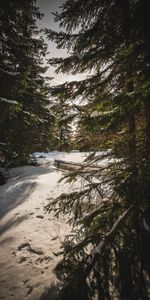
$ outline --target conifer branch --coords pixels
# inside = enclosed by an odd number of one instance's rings
[[[115,235],[119,229],[120,227],[128,217],[135,207],[134,205],[131,205],[123,214],[119,216],[119,217],[115,222],[112,227],[110,231],[106,233],[103,239],[98,245],[91,253],[90,258],[91,256],[91,259],[86,269],[86,276],[88,275],[98,259],[101,255],[103,251],[112,241]]]

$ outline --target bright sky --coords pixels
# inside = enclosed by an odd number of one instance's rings
[[[44,14],[43,20],[39,21],[38,20],[38,25],[43,28],[45,27],[54,30],[58,31],[59,30],[59,26],[58,24],[54,22],[54,17],[51,12],[55,12],[61,10],[60,6],[66,1],[64,0],[37,0],[37,4],[40,8],[40,12]],[[60,73],[61,74],[55,74],[54,69],[53,67],[49,67],[49,69],[47,72],[47,76],[54,77],[52,84],[60,84],[66,81],[79,80],[85,78],[85,75],[81,74],[77,75],[68,75]],[[46,41],[48,45],[49,57],[63,57],[67,56],[67,51],[63,49],[58,49],[56,48],[56,44],[50,41],[46,40]]]

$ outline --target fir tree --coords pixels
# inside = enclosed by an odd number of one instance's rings
[[[11,117],[11,114],[14,114],[14,111],[18,110],[20,107],[18,102],[12,98],[11,91],[15,84],[18,77],[20,73],[15,61],[14,52],[14,40],[17,36],[15,28],[16,17],[16,13],[12,7],[10,1],[2,1],[0,9],[0,29],[1,27],[0,34],[0,107],[1,115],[0,119],[1,127],[0,125],[1,131],[1,139],[3,139],[2,125],[3,121]]]
[[[63,150],[67,150],[67,151],[71,149],[72,141],[73,128],[72,127],[72,122],[75,116],[75,112],[73,110],[73,106],[68,99],[66,100],[62,90],[61,87],[57,86],[57,89],[55,86],[51,88],[51,93],[52,101],[51,110],[53,114],[54,120],[54,134],[55,138],[54,145],[56,149],[63,151]]]
[[[41,18],[42,16],[36,6],[35,1],[31,0],[22,2],[18,0],[14,1],[3,1],[1,8],[1,26],[2,30],[1,37],[1,84],[4,88],[1,90],[2,96],[5,100],[3,105],[1,111],[5,118],[2,119],[1,130],[1,141],[6,143],[6,156],[10,161],[15,156],[19,163],[24,161],[25,162],[29,154],[36,150],[39,150],[50,147],[50,136],[52,135],[50,127],[52,123],[52,118],[49,106],[49,88],[48,83],[44,77],[47,68],[43,66],[43,60],[46,54],[47,47],[36,25],[37,18]],[[14,109],[7,112],[7,108],[13,105]]]
[[[150,127],[149,116],[150,112],[149,101],[150,94],[149,89],[150,76],[149,67],[150,34],[149,33],[148,2],[143,0],[113,1],[87,1],[80,0],[74,1],[68,0],[62,7],[62,13],[55,13],[55,19],[64,30],[58,33],[46,30],[49,38],[57,43],[58,47],[65,47],[73,54],[66,58],[53,58],[49,62],[57,67],[57,71],[75,74],[91,71],[92,75],[82,81],[67,83],[62,86],[64,97],[75,99],[80,97],[90,103],[90,109],[96,116],[92,126],[93,130],[99,129],[100,134],[105,131],[108,138],[103,144],[112,149],[98,157],[91,155],[84,169],[73,172],[69,176],[69,181],[79,178],[84,179],[85,184],[80,191],[63,194],[49,204],[49,210],[54,208],[65,214],[74,214],[73,221],[74,229],[72,235],[67,237],[64,243],[63,260],[56,268],[56,273],[62,281],[61,299],[95,299],[96,295],[98,299],[149,299],[149,286],[150,262],[149,258],[150,242],[149,238],[150,226],[149,214],[150,208],[149,179],[150,171],[149,166],[150,148]],[[94,166],[99,162],[99,168]]]

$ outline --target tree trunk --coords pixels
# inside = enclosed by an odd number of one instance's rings
[[[145,129],[145,154],[146,162],[149,163],[150,163],[150,102],[148,103],[146,103],[145,106],[145,120],[146,124]]]
[[[136,170],[137,166],[136,155],[136,126],[135,111],[133,107],[132,111],[131,109],[128,116],[128,132],[129,138],[128,142],[129,158],[129,163],[130,167],[129,167],[132,173],[134,174]],[[130,75],[128,72],[127,79],[127,92],[129,93],[133,92],[134,88],[133,84],[133,80],[131,78],[130,80],[131,73],[130,71]]]

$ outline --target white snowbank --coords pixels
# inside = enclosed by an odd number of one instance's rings
[[[0,187],[0,267],[1,271],[0,282],[0,299],[9,300],[15,300],[26,299],[30,300],[39,299],[44,290],[51,285],[55,285],[56,279],[53,273],[53,269],[59,259],[53,254],[60,251],[61,242],[63,241],[65,234],[69,232],[70,228],[66,221],[63,217],[55,218],[53,214],[44,212],[44,207],[47,203],[49,197],[54,197],[58,195],[62,192],[68,190],[68,186],[64,184],[57,185],[62,173],[49,164],[37,166],[27,166],[15,168],[11,170],[9,179],[7,183]],[[52,292],[50,300],[53,299],[54,290]]]
[[[89,153],[87,152],[69,152],[71,153],[65,152],[54,151],[50,152],[46,152],[48,153],[42,152],[36,152],[32,155],[35,156],[38,160],[38,161],[49,162],[54,162],[55,159],[65,160],[66,161],[79,162],[83,162],[85,160]]]
[[[40,296],[49,285],[55,284],[56,280],[53,273],[53,269],[59,259],[53,253],[60,251],[60,247],[66,233],[70,232],[70,227],[61,215],[58,220],[52,213],[49,214],[44,212],[44,205],[46,205],[49,197],[55,197],[64,192],[70,191],[76,187],[72,186],[68,183],[57,184],[63,173],[57,170],[53,165],[54,160],[58,159],[75,162],[82,162],[90,153],[70,152],[71,153],[54,151],[46,153],[37,152],[33,154],[41,164],[37,166],[27,166],[15,168],[11,170],[9,179],[7,183],[0,187],[0,267],[1,271],[0,284],[0,299],[7,300],[19,300],[21,299],[36,300],[40,299]],[[53,291],[49,299],[53,300]]]
[[[71,162],[77,162],[81,163],[82,162],[89,156],[90,152],[78,152],[74,150],[75,151],[68,152],[70,153],[66,152],[53,151],[51,152],[36,152],[32,155],[36,157],[39,163],[47,163],[45,162],[53,163],[55,159],[58,159]],[[109,152],[109,150],[105,151],[97,151],[95,152],[95,156],[99,156],[108,154]],[[104,165],[106,162],[107,164],[108,158],[104,158],[103,161]]]

